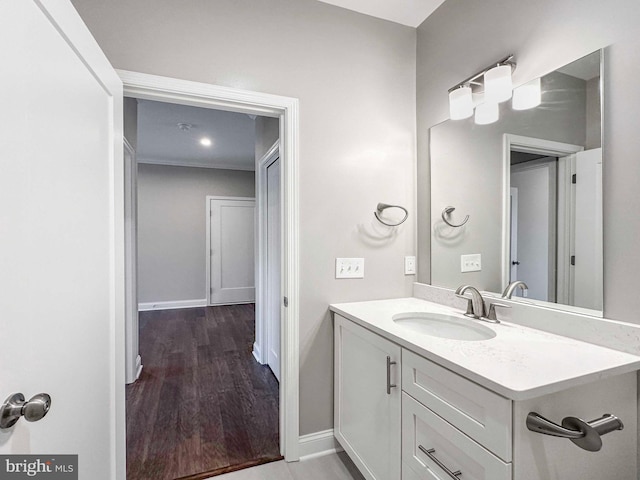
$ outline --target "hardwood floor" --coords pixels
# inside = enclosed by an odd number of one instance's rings
[[[140,352],[144,366],[140,379],[127,387],[127,480],[171,480],[179,478],[203,478],[243,467],[280,459],[279,446],[278,384],[270,369],[257,363],[251,353],[254,336],[254,305],[228,306],[140,312]]]

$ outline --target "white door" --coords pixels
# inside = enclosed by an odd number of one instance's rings
[[[210,304],[214,305],[248,303],[255,302],[255,280],[254,276],[255,266],[255,199],[226,197],[209,197],[210,223],[209,229],[210,247],[209,251],[210,275]]]
[[[0,61],[2,65],[0,106],[0,316],[2,347],[0,351],[0,394],[2,401],[12,393],[23,393],[27,399],[43,391],[51,396],[51,411],[41,420],[32,424],[21,418],[12,428],[0,430],[0,454],[36,454],[50,458],[59,454],[79,455],[79,479],[124,479],[124,257],[122,140],[122,84],[69,1],[3,0],[0,4]]]
[[[602,293],[603,271],[602,242],[602,148],[580,152],[576,154],[575,214],[575,243],[574,247],[575,263],[573,275],[574,281],[573,305],[602,311],[603,300]]]
[[[276,378],[280,381],[280,325],[282,296],[281,291],[281,230],[280,213],[281,209],[280,192],[280,159],[278,158],[267,167],[267,288],[267,304],[266,308],[267,316],[267,361]]]

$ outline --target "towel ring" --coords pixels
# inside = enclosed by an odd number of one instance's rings
[[[466,215],[462,223],[458,224],[457,225],[450,222],[446,217],[454,211],[455,211],[455,207],[449,206],[447,206],[442,212],[442,218],[445,223],[450,226],[454,228],[457,228],[461,227],[467,223],[469,219],[469,215]]]
[[[383,203],[378,203],[376,210],[374,213],[375,218],[385,225],[393,227],[397,226],[401,224],[406,221],[408,217],[408,213],[407,209],[401,206],[397,205],[391,205]],[[389,208],[399,208],[405,212],[404,218],[397,223],[394,224],[385,222],[380,216],[383,210],[387,209]]]

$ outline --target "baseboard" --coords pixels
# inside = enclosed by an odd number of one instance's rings
[[[254,357],[258,363],[262,364],[262,357],[261,350],[257,342],[253,342],[253,348],[252,353]]]
[[[139,354],[136,359],[136,373],[135,377],[136,381],[140,376],[143,368],[143,366],[141,362],[141,357]]]
[[[158,302],[154,302],[138,303],[138,311],[149,311],[158,310],[177,309],[186,308],[203,307],[207,306],[207,299],[198,299],[194,300],[165,301]]]
[[[334,436],[333,429],[329,429],[327,430],[305,435],[299,437],[299,455],[301,461],[307,460],[339,452],[343,450],[337,441]]]

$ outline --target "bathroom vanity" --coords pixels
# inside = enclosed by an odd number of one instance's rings
[[[637,379],[635,371],[640,368],[640,357],[630,354],[507,322],[492,324],[463,317],[461,311],[417,298],[400,299],[331,305],[335,321],[335,379],[334,436],[368,480],[498,480],[637,479]],[[595,452],[582,449],[569,439],[544,435],[527,429],[527,415],[535,413],[558,425],[566,417],[578,417],[588,421],[610,414],[619,418],[625,428],[602,435],[602,448]]]

